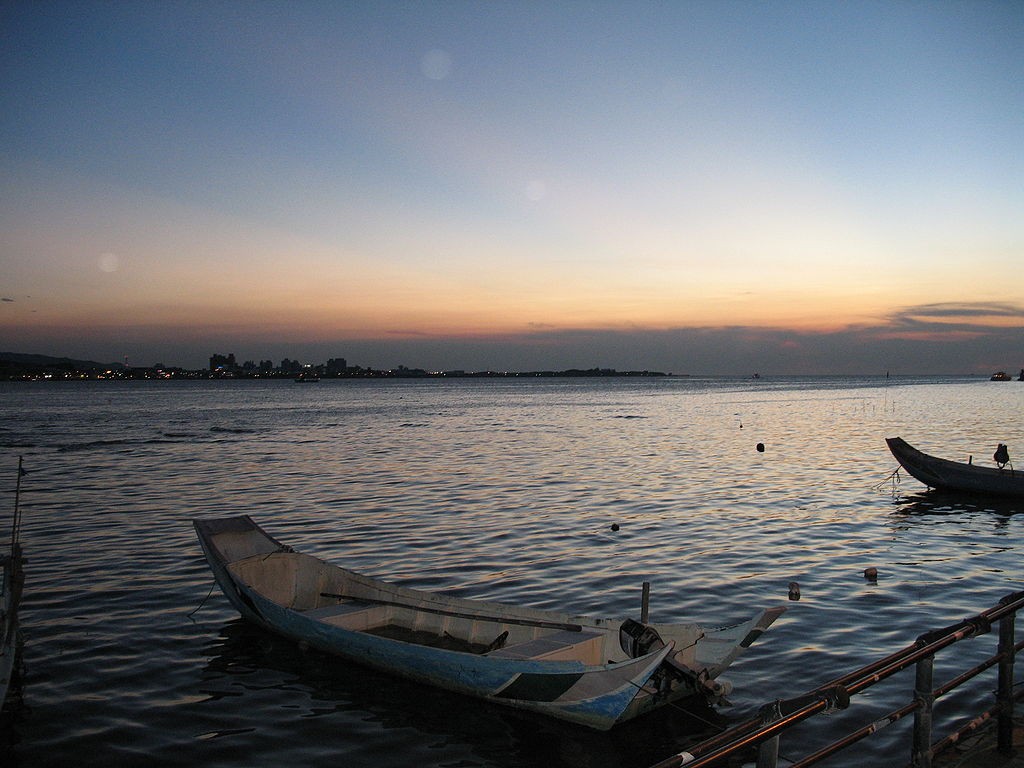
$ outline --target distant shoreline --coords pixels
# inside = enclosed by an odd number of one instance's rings
[[[469,378],[550,378],[559,377],[582,378],[613,377],[669,377],[675,374],[646,370],[619,371],[611,368],[522,371],[429,371],[401,366],[394,369],[375,369],[356,366],[333,371],[323,364],[302,366],[295,364],[290,368],[261,369],[241,367],[192,370],[165,366],[134,367],[36,355],[0,353],[0,381],[31,381],[48,380],[71,381],[94,380],[209,380],[278,379],[312,383],[325,379],[432,379]]]
[[[405,381],[484,380],[623,379],[642,379],[687,381],[709,379],[738,382],[749,382],[752,386],[777,384],[784,381],[812,380],[817,381],[849,379],[868,380],[882,384],[900,384],[923,379],[960,379],[989,382],[988,375],[971,373],[943,374],[903,374],[888,376],[881,374],[779,374],[757,378],[741,374],[680,374],[644,371],[630,371],[596,374],[571,370],[563,371],[492,372],[454,373],[439,372],[420,375],[401,374],[391,371],[376,371],[371,374],[350,374],[315,377],[300,381],[300,377],[291,375],[215,375],[202,371],[189,371],[177,374],[145,375],[135,371],[107,373],[39,374],[35,373],[15,375],[0,372],[0,383],[79,382],[220,382],[228,383],[275,382],[305,388],[314,384],[330,386],[333,381],[364,381],[368,382]]]
[[[758,374],[723,374],[677,373],[647,370],[620,371],[613,368],[603,368],[518,371],[467,371],[461,370],[435,371],[399,366],[393,369],[376,369],[358,366],[304,365],[289,361],[291,368],[256,368],[246,365],[229,368],[203,369],[188,369],[161,366],[133,367],[117,363],[110,364],[41,355],[0,352],[0,381],[199,380],[277,380],[313,383],[325,380],[457,379],[619,378],[724,378],[755,381],[764,379]],[[969,372],[927,374],[883,372],[847,374],[825,373],[801,374],[773,373],[769,379],[796,377],[815,378],[852,377],[876,378],[884,381],[924,377],[963,377],[989,379],[987,374]]]
[[[14,374],[0,373],[0,381],[102,381],[109,380],[132,381],[166,381],[171,380],[186,381],[288,381],[311,383],[327,380],[441,379],[534,378],[690,378],[690,374],[677,374],[647,371],[618,371],[595,373],[579,370],[511,372],[426,372],[419,374],[402,373],[394,371],[375,371],[357,374],[318,375],[314,377],[303,377],[290,374],[218,374],[202,371],[160,372],[150,372],[128,369],[123,371],[46,373],[30,372]]]

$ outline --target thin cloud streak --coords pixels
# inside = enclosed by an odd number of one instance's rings
[[[1024,308],[1011,303],[989,302],[946,302],[928,304],[901,309],[890,316],[889,321],[895,328],[912,325],[946,325],[953,319],[965,325],[971,318],[1005,318],[1011,322],[1005,324],[1024,328]]]

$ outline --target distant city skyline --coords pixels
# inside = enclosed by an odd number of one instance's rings
[[[940,332],[932,333],[926,320],[909,318],[885,327],[821,333],[755,328],[691,329],[619,332],[609,341],[609,331],[537,333],[525,338],[458,340],[439,339],[353,340],[344,343],[306,342],[251,342],[208,345],[189,339],[174,344],[159,340],[150,345],[143,341],[108,346],[101,344],[74,347],[95,350],[94,354],[72,354],[63,350],[0,348],[0,352],[26,352],[148,367],[158,362],[191,370],[207,369],[212,354],[233,354],[237,361],[270,359],[276,364],[285,358],[316,365],[337,357],[351,364],[385,371],[402,366],[427,370],[518,371],[612,368],[619,370],[649,370],[680,374],[732,375],[843,374],[989,374],[998,370],[1017,371],[1024,366],[1024,339],[1015,327],[967,325],[935,320]]]
[[[0,12],[0,350],[194,368],[217,349],[253,359],[346,357],[372,367],[536,370],[601,366],[685,373],[989,373],[1024,366],[1024,56],[1024,7],[1020,3],[754,2],[620,3],[341,3],[318,0],[254,3],[42,3],[12,0]]]

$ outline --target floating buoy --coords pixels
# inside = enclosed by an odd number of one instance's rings
[[[874,567],[867,567],[864,572],[864,578],[868,580],[873,582],[877,580],[877,569]]]
[[[757,443],[756,448],[757,451],[762,453],[765,451],[765,447],[763,443]]]
[[[794,581],[789,583],[789,599],[793,601],[799,600],[801,595],[800,590],[800,585]]]
[[[612,531],[616,531],[620,530],[620,526],[616,523],[613,523],[610,527]]]

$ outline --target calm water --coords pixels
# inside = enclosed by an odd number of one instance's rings
[[[739,722],[773,699],[796,695],[912,642],[921,633],[974,614],[1024,586],[1024,504],[935,499],[908,476],[895,488],[884,437],[899,434],[925,451],[988,463],[997,442],[1005,442],[1024,469],[1024,384],[965,379],[559,380],[325,381],[310,387],[286,382],[50,383],[0,384],[0,521],[7,536],[18,454],[25,457],[23,541],[30,560],[22,621],[26,637],[24,707],[7,716],[0,745],[3,765],[364,766],[648,766],[713,731],[712,722]],[[725,675],[735,685],[731,708],[690,713],[670,709],[604,734],[489,706],[339,664],[242,623],[213,584],[190,525],[192,518],[245,512],[296,548],[412,586],[581,613],[637,615],[642,581],[651,581],[653,619],[729,625],[761,606],[787,604],[790,611]],[[901,678],[857,698],[849,711],[819,719],[782,743],[782,755],[819,745],[906,702],[913,679]],[[909,751],[908,730],[897,723],[832,763],[903,766]],[[974,712],[995,684],[988,675],[971,690],[938,704],[937,724]],[[985,657],[995,648],[992,635],[960,645],[960,657]],[[787,600],[788,582],[800,582],[802,600]],[[877,584],[862,577],[869,565],[878,568]]]

